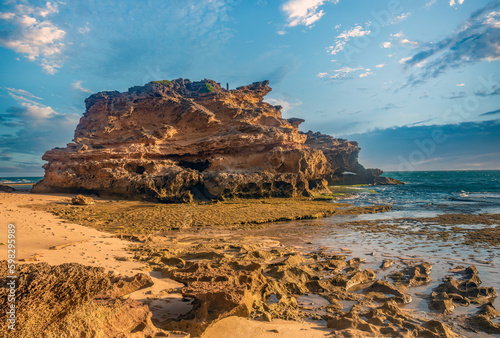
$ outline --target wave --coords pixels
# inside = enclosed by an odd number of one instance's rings
[[[0,177],[0,184],[33,184],[38,182],[44,177]]]

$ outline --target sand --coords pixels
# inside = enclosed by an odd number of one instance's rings
[[[128,261],[115,261],[114,256],[131,256],[125,249],[130,243],[127,241],[115,238],[110,234],[80,225],[66,222],[49,213],[30,209],[22,206],[39,203],[70,203],[71,195],[40,195],[25,193],[0,193],[0,200],[0,243],[7,243],[7,224],[14,224],[16,228],[16,259],[21,263],[29,261],[47,262],[52,265],[73,262],[93,266],[99,266],[125,276],[134,276],[144,264]],[[0,255],[4,260],[7,256],[7,245],[0,245]]]
[[[278,338],[311,338],[326,337],[331,334],[332,330],[314,323],[288,321],[276,319],[271,322],[259,322],[240,317],[233,316],[222,319],[205,331],[201,338],[238,338],[242,337],[263,338],[271,337]]]
[[[8,193],[0,192],[0,243],[7,243],[7,225],[13,223],[16,227],[16,258],[19,264],[38,262],[45,262],[51,265],[57,265],[65,263],[78,263],[91,266],[102,267],[119,275],[132,276],[143,270],[145,263],[115,259],[115,257],[129,257],[133,256],[126,249],[131,242],[118,238],[114,235],[74,223],[69,223],[47,212],[24,207],[35,204],[57,203],[68,204],[74,196],[67,194],[57,194],[45,195],[22,192]],[[230,317],[216,323],[203,337],[323,337],[332,330],[313,323],[276,320],[271,323],[236,317]],[[148,304],[153,314],[153,322],[188,312],[191,308],[181,301],[182,295],[176,292],[160,295],[165,290],[179,289],[183,285],[152,271],[147,271],[155,283],[152,287],[133,292],[130,297]],[[0,245],[0,258],[7,259],[7,245]],[[154,298],[153,302],[147,298]]]

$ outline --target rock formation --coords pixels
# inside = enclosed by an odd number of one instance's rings
[[[133,87],[123,93],[112,91],[97,93],[86,99],[86,111],[76,129],[73,142],[61,149],[57,148],[47,151],[42,158],[47,161],[44,179],[33,187],[33,192],[67,192],[96,193],[102,196],[118,196],[168,202],[190,201],[194,198],[205,199],[244,198],[273,196],[278,197],[310,196],[312,190],[324,190],[328,184],[355,183],[388,184],[392,180],[379,176],[382,172],[377,169],[366,169],[357,162],[359,148],[357,143],[312,132],[304,133],[297,129],[304,120],[295,118],[283,119],[280,106],[273,106],[263,101],[263,97],[271,91],[267,80],[228,91],[212,80],[194,82],[182,78],[172,81],[154,81],[142,86]],[[357,175],[343,175],[347,171]]]
[[[0,305],[0,336],[5,337],[179,337],[190,337],[185,334],[177,334],[156,328],[151,321],[152,314],[147,306],[130,298],[126,299],[122,296],[151,285],[152,281],[148,275],[139,274],[129,279],[106,274],[102,268],[85,266],[74,263],[68,263],[52,267],[46,263],[16,265],[16,279],[9,278],[9,268],[6,260],[1,260],[0,265],[0,294],[2,301]],[[11,288],[8,283],[14,283],[15,298],[13,302],[7,301]],[[14,331],[8,325],[14,325]]]

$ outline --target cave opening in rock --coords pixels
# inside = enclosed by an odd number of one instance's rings
[[[187,168],[195,170],[202,172],[207,169],[210,165],[210,164],[209,160],[199,161],[201,160],[192,161],[182,160],[178,162],[178,165],[184,168]]]

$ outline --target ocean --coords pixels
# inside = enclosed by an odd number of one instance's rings
[[[14,188],[18,190],[27,190],[31,189],[32,185],[36,183],[42,179],[44,177],[40,177],[36,176],[38,177],[0,177],[0,184],[5,185],[10,185]]]
[[[383,175],[406,183],[405,185],[389,186],[378,186],[368,189],[359,186],[360,193],[339,201],[361,206],[363,205],[384,204],[392,205],[393,210],[384,214],[383,218],[398,217],[429,217],[445,213],[466,213],[470,214],[487,213],[500,213],[500,170],[492,171],[426,171],[404,172],[387,172]]]

